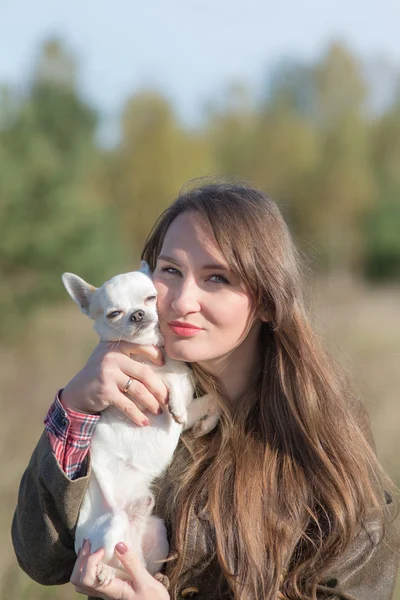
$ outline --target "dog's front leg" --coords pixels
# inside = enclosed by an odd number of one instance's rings
[[[194,399],[187,409],[188,418],[185,430],[192,429],[193,437],[200,437],[208,433],[215,428],[219,420],[220,414],[218,404],[211,394],[206,394],[204,396]]]
[[[190,402],[192,394],[192,389],[190,385],[190,380],[185,376],[169,373],[164,379],[164,380],[169,392],[168,409],[175,421],[185,427],[187,422],[187,411],[186,407]]]

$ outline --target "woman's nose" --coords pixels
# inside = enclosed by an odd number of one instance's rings
[[[181,285],[177,286],[174,291],[171,307],[177,315],[183,316],[189,313],[200,311],[200,307],[197,287],[194,282],[186,281],[181,282]]]

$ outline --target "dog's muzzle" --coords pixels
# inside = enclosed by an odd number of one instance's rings
[[[131,315],[130,319],[132,322],[139,323],[143,322],[144,316],[145,316],[145,312],[143,310],[139,309],[139,310],[133,312]]]

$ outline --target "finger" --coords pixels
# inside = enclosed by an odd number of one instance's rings
[[[140,426],[146,426],[150,425],[150,421],[138,408],[133,401],[127,398],[123,393],[118,390],[113,396],[112,404],[128,417],[132,422]]]
[[[74,585],[79,585],[80,580],[82,571],[86,564],[87,558],[90,552],[90,543],[88,540],[84,540],[83,546],[79,551],[78,556],[76,561],[70,578],[70,582]]]
[[[80,573],[84,565],[85,565],[90,554],[91,546],[90,540],[85,538],[81,547],[78,553],[77,559],[74,566],[73,574],[75,572]],[[72,575],[71,578],[72,580]]]
[[[76,586],[75,584],[74,588],[76,593],[82,594],[88,596],[91,594],[92,590],[88,589],[90,588],[85,588],[80,586]]]
[[[121,541],[115,547],[115,552],[128,574],[131,578],[132,586],[135,591],[139,591],[141,588],[148,587],[150,583],[152,587],[155,583],[154,579],[143,565],[133,550]]]
[[[122,393],[132,401],[134,401],[140,411],[144,407],[151,411],[154,414],[159,414],[160,403],[141,381],[136,379],[132,379],[128,389],[126,392],[123,391],[124,387],[129,379],[129,378],[126,374],[121,372],[118,378],[117,384]]]
[[[125,341],[117,342],[117,348],[124,354],[129,357],[133,355],[148,359],[154,364],[159,366],[163,366],[165,364],[165,360],[163,352],[161,348],[156,346],[150,346],[134,344]]]
[[[155,373],[150,365],[140,363],[121,354],[118,360],[118,365],[121,370],[123,379],[118,379],[118,384],[121,390],[123,390],[129,377],[140,381],[159,403],[164,404],[168,403],[168,390],[165,384],[157,373]]]
[[[98,563],[99,564],[104,556],[104,550],[105,549],[101,548],[92,554],[87,555],[84,563],[78,578],[72,580],[71,577],[71,582],[76,585],[83,588],[96,588],[100,586],[96,576]]]
[[[111,582],[106,585],[103,585],[99,583],[94,586],[96,587],[74,586],[78,593],[86,594],[86,595],[92,598],[100,598],[106,600],[137,600],[137,595],[134,590],[131,582],[124,581],[118,578],[114,578]]]
[[[80,593],[84,593],[91,597],[103,598],[106,600],[135,600],[136,596],[134,592],[132,581],[127,581],[127,573],[117,570],[116,576],[110,583],[100,583],[97,577],[97,569],[99,564],[104,556],[104,549],[101,548],[93,554],[86,556],[86,561],[78,581],[73,582]],[[123,580],[118,577],[119,573],[125,576]]]
[[[83,545],[79,550],[78,554],[70,580],[73,583],[79,576],[90,552],[90,543],[88,540],[84,539]]]

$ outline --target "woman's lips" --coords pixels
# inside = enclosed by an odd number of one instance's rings
[[[177,322],[178,321],[174,321],[168,323],[169,328],[177,335],[183,337],[187,337],[192,336],[201,331],[202,329],[190,324]]]

